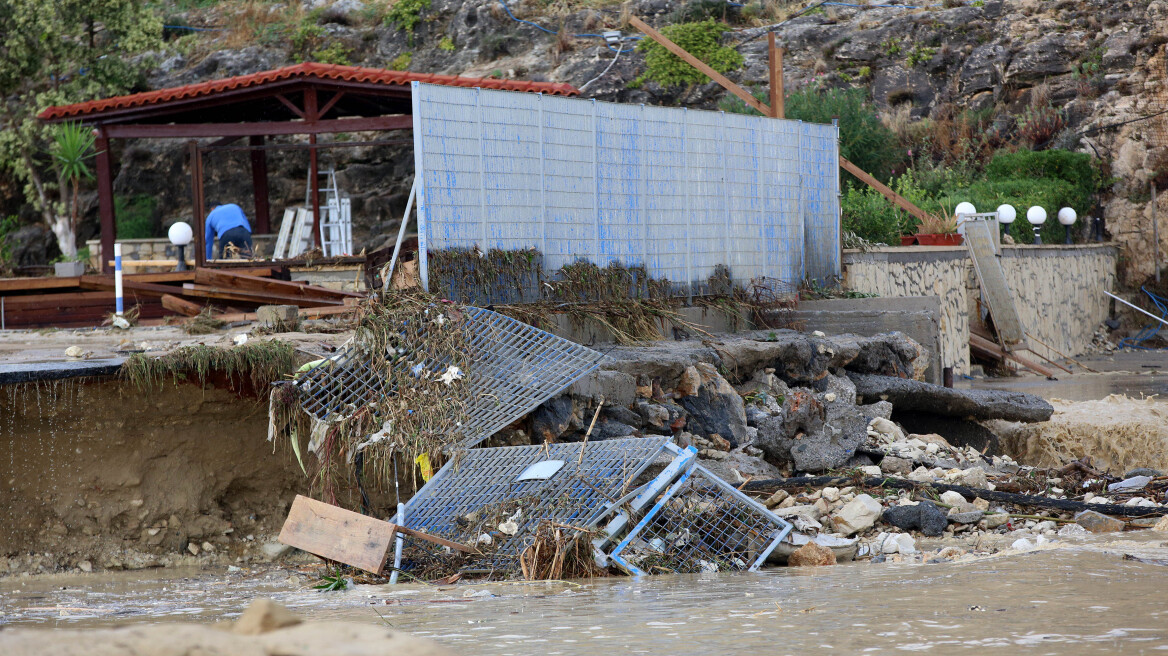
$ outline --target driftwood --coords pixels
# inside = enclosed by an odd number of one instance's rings
[[[862,478],[835,476],[820,476],[816,477],[798,477],[752,481],[744,485],[744,491],[767,491],[771,490],[808,487],[812,488],[858,486],[869,488],[885,488],[919,490],[930,489],[940,492],[954,491],[969,499],[979,497],[988,501],[995,501],[1023,506],[1048,508],[1072,512],[1091,510],[1104,514],[1136,518],[1168,515],[1168,506],[1147,507],[1089,503],[1065,499],[1058,499],[939,483],[922,483],[905,479],[872,477]]]

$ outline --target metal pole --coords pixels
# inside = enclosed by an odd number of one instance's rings
[[[1156,320],[1168,325],[1168,321],[1160,317],[1158,317],[1106,291],[1103,291],[1106,295]]]
[[[1159,285],[1161,277],[1159,259],[1158,217],[1157,216],[1157,191],[1155,181],[1150,182],[1151,198],[1152,225],[1153,233],[1153,249],[1155,273],[1155,282]]]
[[[417,182],[416,177],[408,198],[407,204],[399,230],[394,250],[389,264],[387,276],[383,281],[383,286],[382,290],[383,296],[389,288],[396,262],[398,258],[403,240],[409,220],[415,197]]]

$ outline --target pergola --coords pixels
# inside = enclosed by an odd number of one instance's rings
[[[281,135],[308,135],[309,179],[315,240],[320,243],[319,223],[318,134],[412,129],[411,82],[576,96],[579,90],[567,84],[425,74],[348,66],[305,63],[262,72],[46,109],[38,118],[49,123],[77,121],[94,128],[96,135],[96,173],[100,215],[103,270],[109,271],[109,260],[116,238],[112,160],[109,147],[111,139],[154,138],[188,138],[189,142],[197,266],[204,265],[203,223],[205,215],[201,152],[207,148],[223,148],[247,136],[255,201],[255,228],[260,234],[270,231],[270,215],[265,137]],[[219,138],[204,147],[196,139]]]

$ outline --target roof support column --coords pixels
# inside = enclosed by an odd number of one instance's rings
[[[189,144],[189,163],[191,174],[192,208],[194,223],[195,251],[194,256],[196,267],[206,267],[205,220],[204,184],[202,166],[202,154],[197,141],[191,140]]]
[[[253,190],[255,213],[255,229],[258,234],[267,234],[271,232],[270,223],[269,192],[268,185],[268,173],[266,159],[266,151],[261,148],[255,148],[250,151],[251,166],[253,182]],[[264,146],[264,136],[250,136],[248,145],[255,146]]]
[[[116,239],[116,227],[115,208],[112,181],[112,161],[109,140],[102,128],[98,128],[95,142],[96,154],[96,177],[99,205],[101,253],[100,254],[100,267],[103,272],[108,273],[112,272],[113,267],[110,263],[113,258],[114,246]]]
[[[316,147],[317,137],[315,130],[315,124],[319,117],[316,88],[310,87],[304,92],[304,99],[306,118],[305,122],[309,124],[311,131],[309,135],[309,181],[311,192],[311,199],[313,218],[312,226],[313,242],[316,247],[322,247],[322,238],[320,230],[320,203],[318,151]]]

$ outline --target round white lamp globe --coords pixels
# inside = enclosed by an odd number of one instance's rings
[[[1028,209],[1026,217],[1031,224],[1036,226],[1041,225],[1046,221],[1047,215],[1046,210],[1041,207],[1033,206]]]
[[[1004,204],[997,207],[998,221],[1001,223],[1006,224],[1010,224],[1014,222],[1017,216],[1017,213],[1014,207],[1008,204]]]
[[[976,208],[971,202],[961,202],[955,207],[954,211],[955,215],[959,216],[961,215],[976,214]]]
[[[176,246],[183,246],[187,245],[192,241],[193,235],[193,231],[190,225],[184,222],[176,222],[170,226],[168,233],[168,237],[172,244]]]
[[[1073,208],[1065,207],[1060,209],[1057,215],[1057,218],[1060,224],[1067,226],[1073,225],[1077,219],[1077,214]]]

